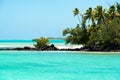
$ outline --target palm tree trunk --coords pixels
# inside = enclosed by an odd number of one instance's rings
[[[79,15],[77,15],[80,25],[81,23],[81,21]]]
[[[107,33],[108,31],[108,26],[105,21],[104,17],[102,15],[103,22],[107,29]]]

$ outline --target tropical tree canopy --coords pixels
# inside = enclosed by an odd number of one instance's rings
[[[76,44],[93,45],[120,45],[120,3],[116,3],[115,5],[111,5],[108,9],[105,9],[101,6],[97,6],[93,9],[90,7],[88,8],[82,16],[82,17],[81,21],[82,20],[81,24],[79,24],[74,28],[67,28],[64,30],[63,31],[63,36],[66,36],[66,44],[70,43],[71,44]],[[82,15],[78,13],[80,13],[78,8],[75,8],[73,11],[74,16],[80,16]]]

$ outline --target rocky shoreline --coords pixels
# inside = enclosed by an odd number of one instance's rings
[[[92,51],[105,52],[113,52],[111,51],[116,52],[120,52],[120,46],[113,45],[111,46],[106,46],[94,45],[88,46],[84,46],[80,48],[73,48],[75,49],[71,48],[65,48],[67,49],[64,48],[60,49],[56,47],[52,44],[53,45],[50,45],[44,46],[40,48],[30,47],[29,46],[19,47],[14,48],[8,47],[0,48],[0,51],[5,50],[9,50],[9,51],[13,50],[22,51]]]
[[[120,52],[120,46],[118,45],[111,45],[107,46],[101,45],[91,45],[89,46],[85,46],[80,48],[80,50],[87,51],[94,51],[107,52]]]
[[[11,50],[24,51],[80,51],[80,48],[59,48],[55,46],[52,44],[53,45],[48,45],[38,48],[26,46],[22,47],[16,47],[14,48],[10,47],[6,47],[0,48],[0,51],[6,50],[13,51]]]

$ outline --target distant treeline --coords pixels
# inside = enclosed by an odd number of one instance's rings
[[[59,38],[52,37],[48,37],[48,39],[64,39],[66,38],[61,38],[57,37]]]

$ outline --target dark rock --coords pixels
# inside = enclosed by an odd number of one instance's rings
[[[90,46],[85,46],[80,49],[82,51],[108,51],[106,52],[111,51],[120,51],[120,45],[106,45],[108,46],[104,45],[88,45]]]
[[[33,49],[31,47],[25,46],[24,49]]]
[[[50,44],[52,45],[48,45],[42,46],[36,49],[36,50],[41,51],[46,51],[53,50],[51,51],[59,50],[53,45],[55,44]]]
[[[51,44],[51,47],[54,48],[55,47],[54,44]]]
[[[14,48],[13,50],[24,50],[24,48],[16,47],[18,48]]]

